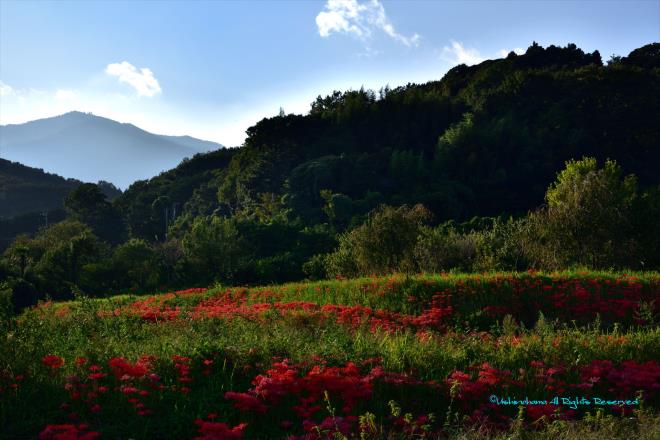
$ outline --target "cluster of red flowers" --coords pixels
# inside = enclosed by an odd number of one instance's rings
[[[239,440],[243,438],[243,432],[247,426],[247,423],[242,423],[234,427],[233,428],[224,423],[218,422],[205,421],[198,418],[195,422],[198,426],[198,431],[199,435],[194,440]]]
[[[285,292],[262,289],[249,290],[244,288],[228,289],[209,298],[202,296],[186,315],[192,318],[215,318],[232,319],[236,317],[259,319],[265,313],[273,310],[282,313],[306,313],[321,321],[331,319],[354,328],[365,324],[373,331],[379,329],[390,332],[410,328],[416,331],[445,330],[453,322],[482,312],[492,320],[500,320],[509,313],[518,320],[534,322],[541,311],[549,318],[568,320],[592,321],[598,314],[605,321],[619,322],[623,324],[642,323],[643,318],[637,313],[643,301],[652,306],[654,314],[660,312],[660,285],[654,280],[646,287],[633,277],[615,279],[543,278],[536,276],[521,278],[510,276],[493,276],[488,278],[456,281],[451,288],[437,281],[427,280],[415,296],[408,296],[408,302],[419,311],[415,314],[406,314],[395,311],[355,305],[325,305],[304,301],[283,301],[284,295],[302,294],[300,289]],[[204,288],[181,291],[149,297],[118,310],[99,312],[104,316],[128,315],[141,317],[151,322],[172,320],[182,317],[182,309],[170,303],[180,296],[204,293]],[[391,278],[382,283],[367,283],[359,288],[366,294],[382,297],[396,290],[398,280]]]
[[[644,390],[646,400],[652,402],[660,396],[660,364],[654,361],[639,363],[632,361],[624,361],[618,366],[608,360],[597,360],[580,369],[582,383],[577,386],[580,388],[601,390],[614,397],[621,398],[628,398],[639,390]]]
[[[331,395],[342,400],[344,404],[343,412],[350,412],[358,401],[371,397],[373,377],[363,376],[355,364],[349,363],[342,367],[331,367],[315,366],[306,375],[300,376],[298,368],[292,365],[286,360],[274,363],[271,369],[267,370],[266,374],[256,376],[252,383],[254,387],[246,393],[227,392],[225,398],[236,401],[235,406],[240,409],[265,413],[268,408],[279,404],[283,398],[291,395],[298,397],[298,403],[291,407],[299,417],[308,418],[321,409],[325,390]]]
[[[505,427],[510,421],[510,410],[508,414],[506,408],[490,401],[488,395],[511,395],[524,397],[535,391],[540,399],[549,396],[572,396],[577,395],[587,398],[591,396],[606,397],[611,400],[633,400],[639,391],[643,392],[646,402],[656,402],[660,393],[660,364],[654,361],[639,363],[632,361],[624,361],[618,367],[608,360],[595,360],[588,365],[580,367],[576,372],[562,366],[548,366],[540,361],[531,361],[529,370],[520,369],[515,379],[513,372],[506,370],[498,370],[486,363],[472,368],[474,372],[470,374],[459,371],[453,372],[446,380],[447,385],[466,413],[472,409],[471,420],[476,423],[489,423]],[[551,418],[572,418],[578,414],[575,408],[554,405],[549,403],[544,405],[528,405],[525,409],[529,421],[535,421],[544,416]],[[635,408],[631,406],[623,407],[612,406],[611,409],[628,414]]]
[[[341,433],[347,435],[354,430],[359,417],[353,414],[360,403],[368,402],[372,395],[374,383],[383,382],[399,384],[421,384],[421,382],[404,374],[386,373],[381,366],[374,367],[364,375],[356,364],[349,362],[343,366],[329,367],[324,364],[315,365],[304,374],[300,373],[303,365],[292,365],[287,359],[275,363],[264,375],[257,375],[251,383],[255,386],[246,392],[226,392],[225,398],[233,401],[236,408],[242,411],[262,414],[273,408],[281,409],[280,403],[285,400],[290,404],[290,408],[297,417],[302,419],[302,427],[306,434],[324,432],[331,438],[331,434]],[[340,412],[346,415],[342,417],[328,417],[317,423],[314,418],[328,403],[324,399],[330,399],[333,405],[341,403]],[[281,426],[291,428],[294,424],[288,421]],[[306,435],[292,438],[310,438]]]
[[[190,289],[180,290],[179,290],[173,293],[176,295],[181,295],[200,294],[204,293],[209,289],[205,288],[188,288]]]
[[[65,387],[69,394],[70,402],[61,405],[62,410],[68,412],[68,418],[72,420],[78,420],[79,414],[73,411],[75,409],[92,414],[100,414],[103,409],[100,400],[111,391],[117,392],[124,396],[127,402],[132,405],[139,416],[148,416],[154,413],[147,406],[143,400],[155,391],[161,390],[163,386],[159,383],[160,377],[151,372],[152,364],[155,358],[151,356],[142,356],[137,362],[132,363],[123,358],[113,358],[108,361],[108,366],[115,380],[113,384],[107,381],[108,375],[100,365],[93,364],[85,368],[88,360],[81,358],[77,358],[75,364],[82,369],[81,374],[67,377]]]
[[[452,281],[451,288],[444,280],[424,280],[412,296],[400,288],[401,279],[395,277],[358,285],[361,294],[373,297],[365,304],[398,304],[394,310],[356,305],[320,304],[303,300],[302,287],[273,289],[231,288],[208,297],[205,289],[192,289],[148,297],[117,309],[100,312],[101,316],[134,316],[151,322],[176,320],[181,318],[229,320],[243,318],[265,323],[274,316],[295,320],[301,317],[319,326],[332,321],[351,329],[368,328],[373,332],[411,330],[423,341],[448,336],[453,322],[485,317],[495,322],[510,313],[517,320],[536,319],[540,310],[549,318],[592,320],[598,314],[605,320],[626,324],[639,323],[643,313],[636,313],[644,301],[656,314],[660,309],[660,284],[655,280],[643,284],[630,276],[617,279],[545,278],[531,274],[527,277],[493,276]],[[280,418],[280,427],[293,439],[330,438],[338,434],[349,435],[362,429],[358,417],[384,388],[395,387],[401,396],[410,395],[400,388],[413,387],[416,392],[433,394],[434,402],[451,402],[452,410],[467,414],[471,422],[505,429],[516,415],[517,406],[498,405],[490,400],[491,394],[542,398],[559,395],[601,396],[617,399],[631,399],[641,392],[645,403],[657,406],[660,395],[660,365],[654,361],[645,362],[596,360],[587,365],[576,367],[535,361],[513,372],[484,363],[452,372],[440,383],[420,380],[412,375],[386,372],[378,359],[332,366],[317,356],[309,363],[295,364],[277,357],[265,372],[255,375],[248,390],[228,390],[223,396],[245,417],[231,422],[249,421],[263,414]],[[214,360],[177,356],[159,362],[152,356],[142,356],[134,362],[121,357],[113,358],[103,365],[91,364],[84,358],[66,359],[51,353],[40,360],[51,379],[59,379],[62,371],[76,370],[76,375],[67,377],[64,386],[70,398],[62,405],[63,419],[75,424],[49,425],[39,434],[43,439],[95,438],[99,436],[80,420],[98,420],[106,414],[105,406],[120,403],[133,415],[141,417],[160,415],[162,402],[193,398],[189,394],[200,385],[200,374],[207,377],[213,374]],[[217,414],[195,421],[198,439],[241,439],[248,428],[246,422],[235,425],[216,420]],[[525,416],[530,423],[544,417],[570,419],[582,412],[562,405],[526,405]],[[386,422],[395,432],[419,434],[417,428],[430,422],[426,415],[400,417],[394,414]],[[517,345],[537,335],[496,337],[485,332],[479,334],[484,343]],[[24,376],[0,372],[0,392],[18,388]],[[586,344],[625,344],[625,337],[607,336],[582,341]],[[331,287],[311,286],[319,293],[320,303]],[[404,300],[388,301],[380,298],[403,293]],[[240,374],[245,375],[253,366],[244,364]],[[551,343],[557,348],[563,341],[557,336]],[[48,305],[38,310],[46,314]]]
[[[341,366],[329,366],[318,356],[313,363],[292,364],[289,360],[275,359],[270,368],[254,377],[251,388],[244,392],[228,391],[224,395],[239,411],[251,416],[275,412],[281,419],[281,428],[291,433],[291,439],[329,438],[338,433],[348,435],[360,429],[358,416],[373,399],[375,388],[383,386],[408,387],[424,387],[441,401],[454,403],[454,409],[468,415],[470,422],[489,425],[496,428],[507,428],[518,408],[499,405],[491,401],[490,395],[531,396],[535,392],[539,398],[556,395],[604,396],[615,399],[633,399],[641,390],[645,402],[654,405],[660,394],[660,364],[654,361],[642,363],[627,361],[616,364],[607,360],[597,360],[578,368],[569,368],[562,365],[549,366],[539,360],[531,362],[528,368],[515,371],[498,369],[487,363],[473,366],[464,371],[453,371],[443,383],[423,381],[406,374],[385,372],[378,358],[364,360],[360,366],[350,361]],[[176,385],[166,386],[154,372],[156,360],[153,356],[142,356],[135,363],[119,357],[110,359],[105,369],[82,358],[75,358],[71,363],[80,369],[80,374],[67,377],[65,387],[71,399],[60,407],[75,424],[49,425],[39,434],[42,439],[98,438],[99,434],[80,421],[80,414],[102,414],[102,403],[110,401],[105,396],[112,391],[119,393],[134,407],[137,415],[144,417],[155,413],[147,407],[146,399],[153,398],[153,402],[162,401],[165,392],[187,395],[197,374],[209,375],[214,362],[211,358],[197,361],[185,356],[172,356]],[[196,421],[199,439],[240,439],[247,426],[244,422],[232,427],[225,422],[216,421],[217,415],[213,413]],[[575,418],[580,412],[574,409],[550,404],[526,406],[526,418],[532,423],[541,418]],[[391,429],[406,432],[429,422],[423,415],[413,419],[397,416],[388,418]],[[53,354],[43,358],[47,367],[61,368],[65,360]],[[327,417],[327,408],[330,404],[336,413]],[[296,426],[303,434],[294,436]]]
[[[190,368],[191,358],[182,356],[174,355],[172,359],[174,363],[175,368],[177,372],[177,381],[181,384],[178,388],[178,391],[183,394],[187,394],[190,392],[190,388],[186,385],[194,381],[191,377]],[[173,390],[177,391],[177,386],[173,385]]]
[[[152,322],[175,319],[180,316],[180,307],[171,307],[164,304],[168,301],[183,296],[201,294],[205,293],[209,289],[203,288],[191,288],[174,292],[161,294],[149,297],[141,301],[135,301],[127,308],[108,311],[99,311],[97,316],[106,317],[118,316],[124,313],[133,316],[139,316],[148,321]]]
[[[58,425],[47,425],[39,434],[39,440],[95,440],[100,438],[100,433],[93,431],[89,431],[89,426],[85,424],[73,425],[75,424],[60,424]]]
[[[56,355],[47,355],[42,358],[42,364],[51,369],[54,370],[61,368],[64,364],[64,359]]]

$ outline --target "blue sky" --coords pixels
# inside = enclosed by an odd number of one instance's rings
[[[236,147],[244,141],[246,129],[262,118],[275,115],[282,106],[287,113],[306,113],[315,96],[338,90],[395,86],[438,79],[453,65],[498,57],[511,50],[524,50],[532,43],[563,45],[573,42],[586,51],[599,50],[605,61],[613,54],[624,55],[644,44],[660,41],[660,0],[642,1],[418,1],[357,0],[289,1],[88,1],[24,1],[0,0],[0,124],[18,123],[75,110],[88,111],[161,134],[186,134]]]

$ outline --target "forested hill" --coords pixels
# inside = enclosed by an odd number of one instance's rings
[[[525,54],[451,69],[441,80],[393,89],[346,91],[315,99],[308,115],[281,115],[256,122],[242,147],[199,154],[149,180],[137,182],[111,202],[96,184],[82,184],[65,196],[65,210],[44,229],[38,215],[2,225],[0,229],[23,233],[27,223],[35,234],[14,239],[0,257],[0,280],[5,278],[18,308],[32,304],[47,294],[56,299],[131,291],[141,292],[194,286],[280,283],[308,278],[354,277],[394,273],[585,268],[631,270],[660,268],[660,174],[656,171],[660,162],[660,44],[654,43],[603,63],[599,52],[587,54],[571,44],[565,48],[530,46]]]
[[[586,53],[572,44],[565,47],[542,47],[533,43],[522,56],[511,52],[506,58],[486,61],[474,66],[457,65],[440,80],[390,89],[337,92],[313,101],[309,115],[282,115],[262,120],[248,130],[248,137],[242,148],[202,154],[153,179],[134,184],[116,201],[133,236],[151,239],[164,234],[164,206],[171,217],[176,208],[176,217],[218,214],[262,219],[281,214],[307,225],[329,222],[341,229],[357,221],[381,202],[393,205],[423,203],[441,220],[524,213],[542,203],[544,191],[568,159],[586,156],[615,159],[627,173],[636,174],[642,187],[659,183],[657,168],[660,158],[658,113],[660,104],[660,44],[653,43],[604,63],[599,52]]]
[[[55,174],[47,173],[40,169],[28,167],[18,163],[0,159],[0,218],[4,217],[8,218],[32,212],[48,211],[54,209],[63,208],[64,199],[69,192],[83,183],[79,180],[73,179],[67,179]],[[121,192],[109,183],[99,182],[99,189],[110,199],[115,199]]]

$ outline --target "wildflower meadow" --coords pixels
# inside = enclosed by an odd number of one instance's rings
[[[589,437],[653,438],[659,431],[656,411],[660,404],[660,330],[657,325],[660,297],[660,278],[656,273],[530,272],[522,273],[403,275],[243,288],[216,286],[143,296],[121,295],[100,299],[81,297],[69,302],[43,302],[4,322],[0,351],[0,437],[52,439],[226,439],[279,438],[287,439],[474,438]]]

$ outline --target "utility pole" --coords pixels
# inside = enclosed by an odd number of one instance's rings
[[[48,228],[49,224],[48,223],[48,211],[43,211],[41,215],[44,217],[45,221],[45,228]]]

